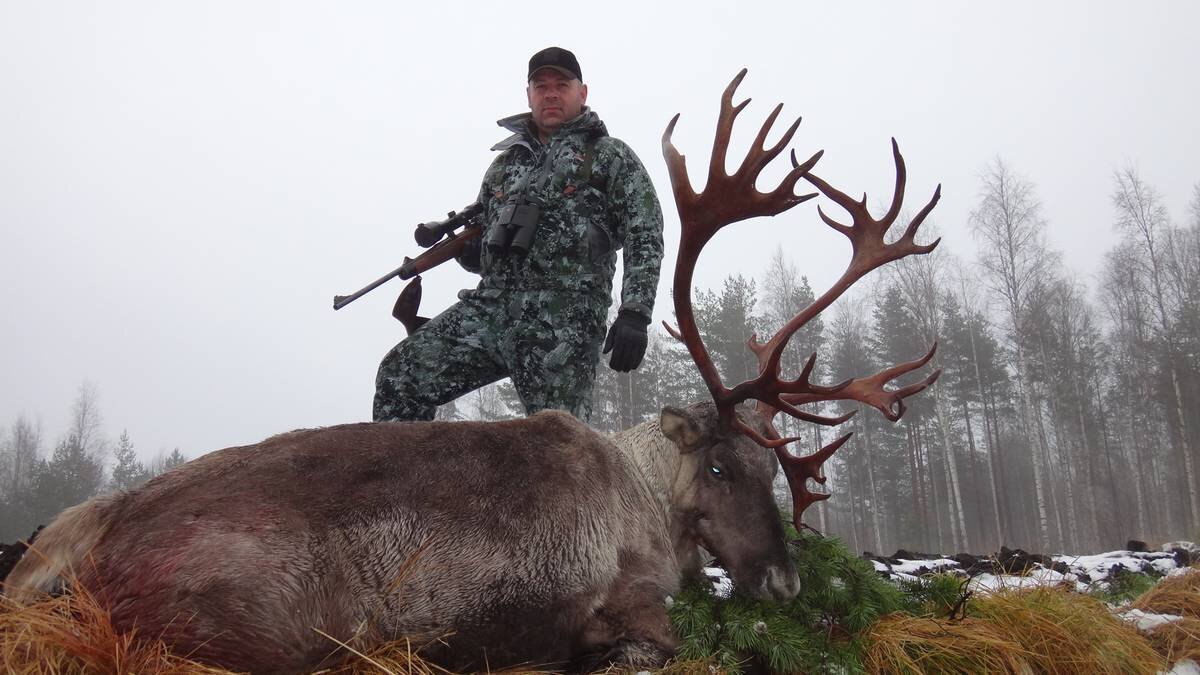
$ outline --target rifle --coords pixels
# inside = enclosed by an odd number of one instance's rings
[[[333,305],[334,310],[338,310],[394,278],[409,279],[459,255],[467,242],[480,236],[482,229],[483,208],[477,201],[456,212],[450,211],[445,220],[418,224],[414,236],[417,243],[428,250],[414,258],[405,257],[402,265],[350,295],[335,295]],[[462,232],[454,233],[459,227],[463,227]]]

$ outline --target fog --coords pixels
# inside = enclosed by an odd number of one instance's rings
[[[729,163],[735,164],[775,102],[786,104],[774,139],[796,114],[805,118],[792,144],[800,156],[826,150],[814,173],[875,205],[890,196],[894,175],[888,139],[895,136],[909,165],[907,206],[914,213],[941,183],[944,197],[931,218],[949,251],[969,261],[974,247],[968,224],[983,166],[998,156],[1038,187],[1051,246],[1063,252],[1066,266],[1087,279],[1113,244],[1112,172],[1133,164],[1180,221],[1200,173],[1200,136],[1196,133],[1199,3],[1181,1],[1139,5],[1112,2],[906,3],[611,3],[576,5],[265,2],[3,2],[0,7],[0,335],[0,427],[22,414],[39,419],[50,443],[65,431],[71,401],[84,379],[95,384],[108,436],[125,429],[144,456],[177,446],[190,456],[293,429],[369,419],[376,365],[404,331],[388,314],[401,283],[394,282],[336,313],[330,303],[414,256],[412,226],[471,202],[501,131],[493,121],[525,109],[524,80],[527,57],[549,44],[570,48],[580,58],[592,108],[639,154],[655,181],[666,215],[667,249],[655,318],[670,318],[669,286],[679,231],[659,139],[672,114],[683,114],[674,137],[699,188],[703,183],[721,91],[741,67],[750,71],[737,94],[754,100],[740,118]],[[819,222],[815,205],[840,213],[828,200],[813,200],[780,217],[737,224],[717,237],[698,267],[697,284],[717,288],[728,273],[752,275],[779,245],[819,290],[839,274],[849,251],[844,239]],[[424,314],[444,309],[473,278],[450,264],[425,275]],[[785,172],[783,160],[761,183]]]

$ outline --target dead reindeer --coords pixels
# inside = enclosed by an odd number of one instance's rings
[[[663,411],[660,418],[608,439],[567,414],[553,411],[505,422],[365,423],[298,431],[205,455],[130,492],[98,497],[65,511],[45,530],[8,579],[6,594],[25,603],[72,578],[106,605],[117,628],[164,638],[180,654],[235,670],[293,672],[329,665],[343,655],[335,640],[363,650],[404,637],[424,645],[423,656],[454,669],[496,668],[519,664],[584,668],[611,663],[640,668],[661,666],[678,645],[664,607],[685,574],[699,571],[699,545],[721,560],[740,589],[762,598],[785,600],[797,594],[799,585],[770,489],[780,463],[793,490],[796,526],[806,505],[827,496],[808,491],[807,479],[823,482],[820,466],[848,435],[809,457],[793,457],[770,421],[778,411],[818,424],[837,424],[850,417],[826,418],[799,409],[805,403],[841,399],[871,404],[893,421],[904,412],[903,399],[929,385],[938,375],[892,392],[884,384],[925,364],[933,355],[833,387],[810,383],[813,358],[794,381],[779,377],[780,355],[789,338],[864,274],[886,262],[934,248],[913,243],[918,226],[937,200],[937,194],[896,242],[884,244],[884,235],[900,211],[905,172],[898,150],[896,194],[888,214],[876,222],[866,209],[809,172],[821,153],[794,167],[771,194],[754,188],[759,172],[790,142],[799,120],[768,150],[763,142],[780,109],[769,116],[741,167],[732,177],[723,171],[733,120],[747,103],[731,104],[743,70],[724,93],[706,189],[699,195],[690,188],[683,159],[670,142],[674,119],[662,138],[683,230],[674,281],[677,336],[687,344],[714,401]],[[852,213],[851,226],[820,216],[853,242],[853,258],[842,279],[765,343],[749,340],[762,365],[757,378],[726,389],[695,325],[690,296],[693,267],[703,246],[720,227],[749,217],[776,215],[814,196],[793,194],[801,177]],[[757,400],[755,411],[737,404]]]

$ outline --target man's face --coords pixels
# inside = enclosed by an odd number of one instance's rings
[[[552,68],[542,68],[536,72],[527,87],[528,100],[534,124],[543,138],[551,135],[566,122],[578,116],[586,103],[587,87],[579,81]]]

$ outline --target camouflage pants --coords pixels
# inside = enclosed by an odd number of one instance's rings
[[[433,420],[436,407],[506,376],[510,376],[528,415],[549,408],[565,410],[586,421],[591,413],[591,396],[609,299],[558,291],[503,291],[495,289],[478,289],[460,292],[460,301],[434,318],[390,351],[383,359],[377,372],[374,420]]]

